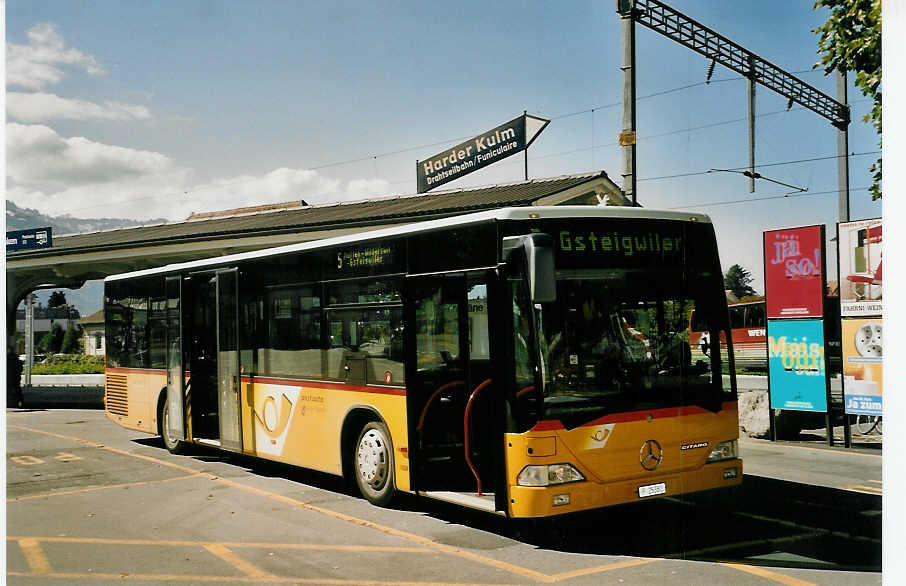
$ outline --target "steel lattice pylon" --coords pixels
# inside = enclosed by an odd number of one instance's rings
[[[742,75],[813,111],[829,120],[836,128],[845,129],[850,120],[849,107],[725,37],[657,0],[617,0],[618,12],[623,16],[631,16],[633,20]]]

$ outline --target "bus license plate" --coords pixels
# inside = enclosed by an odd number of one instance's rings
[[[666,483],[660,483],[638,487],[638,493],[640,498],[650,497],[651,496],[662,495],[666,493]]]

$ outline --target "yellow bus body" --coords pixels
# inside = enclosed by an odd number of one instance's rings
[[[639,487],[664,482],[666,496],[734,486],[742,483],[742,459],[705,463],[715,443],[738,438],[737,404],[728,400],[716,414],[694,406],[629,413],[606,418],[568,430],[554,422],[541,422],[526,433],[507,433],[504,437],[510,517],[543,517],[645,500],[639,496]],[[399,387],[356,386],[321,382],[286,381],[243,377],[241,388],[242,445],[244,454],[338,475],[342,474],[341,424],[352,409],[364,407],[378,413],[389,429],[393,446],[396,489],[411,492],[405,390]],[[166,383],[166,373],[160,370],[107,368],[107,417],[125,428],[158,434],[157,406]],[[570,463],[585,477],[584,481],[546,487],[518,486],[517,477],[526,465]],[[640,464],[640,449],[646,440],[655,439],[663,449],[662,461],[654,471],[645,470]],[[554,496],[568,495],[568,504],[554,504]]]

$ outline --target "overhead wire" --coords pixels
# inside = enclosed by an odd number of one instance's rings
[[[726,205],[787,198],[791,199],[794,198],[832,194],[837,194],[841,191],[838,189],[823,191],[779,194],[754,198],[749,198],[731,201],[709,202],[679,206],[667,207],[668,210],[697,209]],[[868,186],[854,187],[849,188],[849,192],[868,190]]]
[[[378,159],[417,150],[449,144],[458,141],[466,140],[470,136],[463,136],[400,149],[307,167],[306,170],[319,170]],[[196,195],[201,192],[257,181],[261,177],[243,177],[207,186],[168,193],[143,196],[121,200],[115,203],[126,203],[178,196]],[[688,84],[639,96],[636,100],[644,100],[713,83],[736,81],[746,79],[744,76],[716,79]],[[658,138],[737,123],[748,118],[738,118],[709,124],[670,131],[654,135],[639,136],[638,140]],[[551,121],[583,114],[592,113],[597,110],[619,106],[623,102],[616,102],[550,117]],[[619,143],[608,143],[566,151],[531,157],[532,160],[547,158],[591,150],[603,147],[615,146]],[[787,110],[779,110],[756,115],[756,117],[770,116],[805,109],[801,106]],[[109,206],[109,202],[92,206],[79,206],[78,210]],[[792,72],[796,74],[817,72],[822,70],[814,69]],[[76,211],[76,209],[59,211],[64,214]],[[675,175],[684,176],[696,175],[701,173]],[[857,100],[849,103],[856,103],[867,100]],[[654,180],[651,178],[638,180]],[[390,184],[403,183],[399,181]]]

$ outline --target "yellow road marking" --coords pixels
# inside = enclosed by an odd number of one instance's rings
[[[127,483],[70,490],[7,498],[7,503],[46,498],[92,492],[110,489],[135,487],[138,486],[168,482],[187,479],[197,477],[201,475],[200,473],[193,474],[165,479]]]
[[[435,550],[494,567],[538,581],[547,582],[556,581],[552,576],[526,568],[470,552],[451,546],[439,543],[424,537],[342,513],[306,503],[268,491],[252,487],[207,473],[199,472],[190,468],[148,456],[114,448],[79,438],[18,425],[10,425],[9,427],[75,442],[79,444],[149,461],[161,465],[202,475],[218,482],[292,506],[372,529],[429,547]]]
[[[549,582],[555,581],[552,576],[526,568],[463,550],[456,547],[436,542],[428,538],[339,512],[308,504],[279,494],[256,488],[223,478],[216,478],[221,483],[284,503],[291,506],[319,513],[330,517],[373,529],[387,534],[418,543],[439,551],[521,575],[538,581]]]
[[[882,485],[882,480],[878,480],[870,479],[868,480],[866,480],[866,482],[874,484]]]
[[[565,572],[552,576],[555,582],[593,574],[619,569],[637,566],[646,564],[659,560],[647,558],[641,559],[632,559],[596,567]]]
[[[723,563],[721,565],[762,577],[788,586],[816,586],[814,583],[808,582],[775,572],[773,572],[757,566],[750,566],[741,564]]]
[[[222,544],[205,544],[204,548],[211,553],[221,559],[249,577],[256,578],[270,578],[272,575],[237,555],[228,548]]]
[[[87,544],[96,545],[129,545],[174,547],[213,546],[222,546],[230,548],[312,550],[404,553],[432,553],[432,549],[421,547],[360,545],[318,544],[281,543],[263,542],[220,542],[177,540],[120,539],[102,538],[60,537],[40,537],[8,536],[7,541],[15,541],[26,539],[38,542]]]
[[[21,465],[26,466],[36,465],[46,463],[41,459],[33,456],[27,455],[23,455],[21,456],[12,456],[11,459],[14,462]]]
[[[49,578],[65,580],[77,580],[81,579],[96,580],[113,580],[117,581],[128,580],[197,583],[201,582],[212,583],[248,583],[259,584],[263,581],[261,577],[202,575],[193,574],[187,575],[175,574],[91,573],[58,573],[42,574],[43,579]],[[461,583],[456,583],[366,580],[357,579],[353,580],[322,578],[309,578],[272,576],[268,575],[266,581],[274,583],[311,584],[322,584],[342,586],[496,586],[486,583],[475,584]],[[29,577],[33,575],[23,572],[7,571],[6,576],[23,577]]]
[[[882,495],[883,493],[882,489],[878,487],[872,487],[860,485],[851,485],[853,486],[844,487],[844,490],[848,490],[852,491]]]
[[[35,539],[26,538],[18,540],[19,545],[25,556],[32,574],[44,575],[51,573],[51,566],[40,545],[39,541]]]
[[[81,457],[70,453],[63,452],[59,452],[54,458],[55,459],[63,462],[67,462],[81,460]]]

